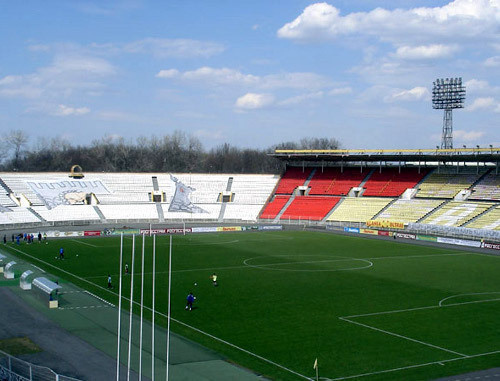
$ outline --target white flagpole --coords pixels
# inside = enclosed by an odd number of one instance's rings
[[[133,304],[133,289],[134,273],[135,251],[135,233],[132,238],[133,238],[132,243],[132,254],[131,275],[130,296],[129,319],[129,324],[128,347],[128,354],[127,375],[127,381],[131,380],[130,379],[131,355],[132,333],[132,326]]]
[[[153,283],[152,290],[152,352],[151,350],[152,356],[152,374],[151,379],[154,381],[155,377],[155,262],[156,240],[156,235],[153,235],[153,264],[152,285]]]
[[[168,283],[168,297],[167,320],[167,348],[166,371],[166,381],[170,380],[169,379],[169,360],[170,338],[170,324],[171,318],[170,320],[171,310],[171,282],[172,260],[172,235],[170,235],[169,256],[169,260]]]
[[[316,371],[316,381],[319,381],[319,368],[317,358],[316,359],[314,363],[314,366],[313,366]]]
[[[117,358],[116,377],[117,381],[119,381],[120,371],[120,355],[121,333],[121,312],[122,290],[122,274],[123,252],[123,233],[121,233],[120,246],[120,262],[119,260],[120,265],[119,276],[119,290],[118,313],[118,327],[117,332],[118,330],[117,347]]]
[[[145,242],[145,234],[142,235],[142,260],[141,269],[142,273],[141,278],[141,290],[140,313],[140,323],[139,356],[139,380],[143,379],[142,378],[142,352],[143,330],[143,311],[144,289],[144,262]]]

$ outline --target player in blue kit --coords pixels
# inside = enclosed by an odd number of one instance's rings
[[[196,299],[196,298],[191,291],[186,298],[187,301],[185,309],[187,310],[189,309],[191,311],[193,307],[193,303]]]

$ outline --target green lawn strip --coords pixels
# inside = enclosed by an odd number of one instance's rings
[[[40,347],[39,347],[27,337],[16,337],[12,338],[4,339],[0,340],[0,350],[9,354],[13,356],[17,356],[25,354],[31,354],[43,351]]]

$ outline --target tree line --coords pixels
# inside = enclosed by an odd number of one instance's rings
[[[85,172],[167,172],[220,173],[282,173],[285,163],[267,154],[273,153],[275,149],[337,149],[341,145],[335,138],[303,138],[298,141],[283,142],[265,149],[241,148],[225,143],[213,148],[206,150],[198,138],[176,130],[172,135],[140,137],[133,141],[106,136],[96,140],[88,145],[74,145],[61,138],[41,139],[30,145],[28,136],[23,130],[13,130],[5,135],[0,146],[0,169],[4,171],[36,172],[53,171],[68,171],[72,164],[79,164]]]

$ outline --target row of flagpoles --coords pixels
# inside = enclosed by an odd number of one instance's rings
[[[127,381],[130,381],[131,367],[132,326],[133,318],[134,272],[136,236],[134,234],[132,238],[130,295],[129,312],[128,346],[127,361]],[[155,281],[156,259],[156,235],[153,235],[152,266],[152,310],[151,355],[151,381],[155,380],[155,291],[156,279]],[[123,239],[124,237],[122,232],[120,239],[120,257],[119,284],[118,319],[116,381],[120,380],[121,319],[122,297]],[[141,264],[141,286],[140,309],[139,356],[139,381],[142,377],[143,312],[144,304],[144,275],[145,253],[145,233],[142,237]],[[166,380],[169,381],[169,364],[170,342],[171,287],[172,259],[172,237],[170,234],[169,249],[168,289],[167,324],[166,357]],[[316,381],[319,381],[319,372],[318,361],[316,357],[313,367],[316,371]]]
[[[130,381],[131,367],[132,328],[133,316],[134,292],[134,273],[136,236],[132,235],[131,269],[130,273],[131,279],[130,283],[129,318],[127,364],[127,381]],[[152,272],[152,316],[151,349],[151,380],[155,381],[155,316],[156,312],[155,308],[156,264],[156,235],[153,235]],[[122,282],[123,272],[123,232],[120,238],[120,253],[119,288],[118,293],[119,299],[118,306],[117,351],[116,376],[116,380],[120,381],[121,337]],[[140,381],[142,378],[143,327],[144,293],[144,276],[145,254],[145,233],[142,237],[141,264],[141,286],[140,309],[139,348],[139,366],[138,375]],[[168,287],[167,326],[166,361],[166,380],[169,381],[169,364],[170,342],[171,287],[172,239],[170,235],[169,254]]]

